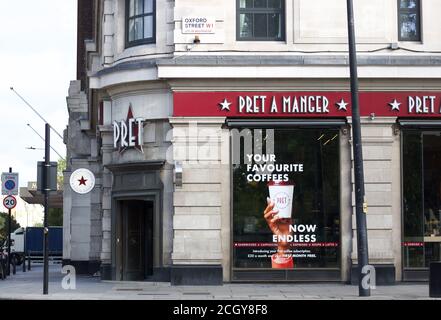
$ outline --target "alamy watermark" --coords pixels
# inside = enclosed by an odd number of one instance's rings
[[[70,265],[66,265],[62,267],[62,274],[67,274],[63,278],[61,283],[61,287],[65,290],[76,290],[76,270],[74,266]]]
[[[208,127],[195,121],[191,121],[184,125],[176,127],[168,131],[164,140],[172,142],[166,153],[166,161],[170,164],[174,164],[176,160],[187,165],[200,165],[211,164],[231,165],[249,164],[250,161],[246,155],[255,154],[273,154],[275,149],[275,129],[258,129],[240,128],[229,129],[218,127]]]
[[[368,290],[370,289],[375,290],[376,288],[376,270],[374,266],[370,265],[366,265],[361,269],[361,274],[363,275],[361,284],[363,289]]]

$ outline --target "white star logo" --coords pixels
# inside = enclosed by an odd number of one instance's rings
[[[223,102],[219,103],[219,104],[221,107],[221,111],[228,110],[226,111],[230,111],[230,105],[233,103],[228,102],[226,98],[225,98]]]
[[[345,102],[344,99],[340,99],[342,100],[338,103],[335,104],[338,106],[338,110],[340,111],[342,110],[347,111],[347,107],[348,103]]]
[[[398,102],[397,99],[394,99],[394,101],[388,104],[392,107],[391,111],[400,111],[400,107],[401,103]]]

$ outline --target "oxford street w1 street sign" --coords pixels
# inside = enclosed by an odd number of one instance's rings
[[[2,173],[1,177],[2,189],[2,195],[18,195],[19,177],[18,173]]]

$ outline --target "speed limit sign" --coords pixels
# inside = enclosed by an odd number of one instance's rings
[[[10,196],[5,197],[3,201],[3,205],[8,209],[14,209],[17,203],[16,198],[14,196],[10,195]]]

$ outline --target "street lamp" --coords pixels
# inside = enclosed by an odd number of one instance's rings
[[[31,150],[44,150],[44,148],[36,148],[32,146],[28,147],[27,147],[24,149]]]
[[[369,265],[367,227],[366,217],[367,211],[367,205],[365,199],[364,174],[362,149],[361,130],[358,90],[357,58],[356,55],[356,46],[354,26],[353,1],[347,0],[348,37],[349,43],[349,49],[351,88],[352,108],[352,120],[354,167],[355,189],[356,215],[357,234],[358,274],[359,296],[370,296],[370,287],[363,284],[363,269]]]
[[[45,141],[45,138],[40,135],[30,124],[27,124],[27,126],[33,130],[35,134],[37,134],[40,138],[41,139],[44,141]],[[64,157],[60,155],[61,154],[57,152],[53,147],[49,145],[49,146],[60,158],[64,160]],[[34,150],[46,150],[44,149],[39,149],[31,147],[27,149]]]
[[[10,87],[10,90],[16,94],[34,113],[42,120],[46,123],[44,124],[48,123],[46,119],[27,101],[13,88],[15,87]],[[51,125],[50,127],[63,141],[63,136],[54,128]]]

